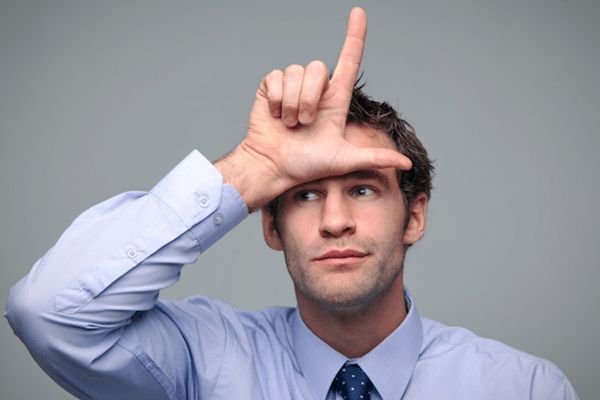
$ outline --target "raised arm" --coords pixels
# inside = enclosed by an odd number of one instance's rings
[[[232,311],[217,301],[201,304],[157,302],[159,291],[177,281],[182,265],[194,262],[199,255],[252,211],[258,209],[287,189],[303,182],[360,169],[389,167],[410,168],[410,161],[395,151],[380,149],[357,149],[344,140],[344,128],[352,91],[361,60],[366,30],[366,19],[363,10],[353,9],[347,35],[334,76],[329,80],[326,68],[319,62],[313,62],[305,69],[294,65],[284,72],[273,71],[261,82],[251,114],[246,138],[233,152],[213,165],[196,152],[191,154],[148,193],[125,193],[95,206],[78,217],[48,253],[37,262],[30,273],[14,286],[8,299],[6,316],[14,330],[43,369],[66,389],[80,398],[153,399],[196,397],[210,398],[223,361],[225,343],[230,327],[223,315]],[[199,334],[199,325],[207,327]]]

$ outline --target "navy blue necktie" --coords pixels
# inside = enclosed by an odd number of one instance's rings
[[[350,365],[346,365],[340,369],[332,384],[332,388],[340,393],[345,400],[371,400],[371,392],[373,389],[373,385],[367,376],[359,366],[355,364]]]

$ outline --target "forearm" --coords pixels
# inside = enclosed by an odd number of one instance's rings
[[[122,348],[112,351],[134,313],[151,309],[154,305],[159,291],[177,281],[182,265],[196,261],[197,256],[246,216],[245,206],[231,186],[221,186],[221,176],[197,154],[192,154],[148,193],[127,193],[108,200],[83,213],[62,236],[57,243],[11,291],[7,304],[7,317],[16,334],[22,339],[41,366],[49,373],[69,363],[72,368],[87,367],[93,369],[99,358],[108,352],[121,352]]]

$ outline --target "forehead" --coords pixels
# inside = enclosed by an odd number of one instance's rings
[[[356,124],[350,124],[346,126],[344,133],[344,138],[351,144],[357,147],[370,148],[388,148],[396,151],[396,147],[393,141],[386,133],[365,124],[358,125]]]

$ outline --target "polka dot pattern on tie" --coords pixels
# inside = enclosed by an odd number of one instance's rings
[[[371,400],[371,392],[373,389],[373,384],[361,368],[356,363],[351,365],[346,365],[340,369],[332,384],[332,388],[340,393],[345,400]]]

